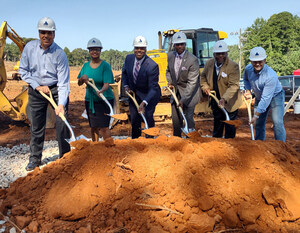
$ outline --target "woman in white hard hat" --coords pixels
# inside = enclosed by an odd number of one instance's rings
[[[85,63],[82,68],[78,76],[78,84],[79,86],[89,81],[89,79],[92,79],[99,90],[99,94],[91,87],[87,85],[85,99],[85,105],[90,127],[91,127],[91,135],[93,141],[98,141],[100,136],[102,136],[104,140],[111,137],[111,133],[109,127],[111,117],[106,114],[110,114],[110,110],[108,106],[100,96],[101,92],[113,107],[114,101],[114,96],[111,87],[108,85],[114,83],[113,73],[109,64],[105,61],[100,59],[101,51],[103,47],[99,39],[93,38],[88,41],[87,48],[91,57],[91,61]]]
[[[244,78],[245,90],[244,97],[248,99],[251,94],[251,89],[255,95],[255,106],[254,104],[255,111],[254,115],[250,123],[255,124],[255,140],[265,140],[265,127],[267,119],[268,113],[271,108],[271,113],[274,126],[274,132],[275,140],[279,140],[285,142],[286,138],[286,133],[283,122],[285,93],[278,79],[276,72],[266,64],[266,57],[267,59],[266,51],[261,47],[254,47],[250,52],[249,58],[252,63],[245,67]]]

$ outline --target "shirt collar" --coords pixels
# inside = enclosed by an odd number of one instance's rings
[[[55,45],[54,40],[53,43],[45,50],[43,48],[41,45],[41,40],[39,43],[39,47],[43,50],[44,50],[45,53],[46,52],[47,52],[53,49]]]
[[[176,57],[180,57],[178,58],[182,59],[185,53],[185,50],[183,53],[179,55],[176,51]]]
[[[216,60],[215,63],[215,67],[217,68],[221,68],[222,67],[224,63],[223,63],[218,66]]]
[[[143,57],[143,58],[139,60],[135,57],[135,63],[138,62],[140,63],[138,64],[142,64],[146,56]]]

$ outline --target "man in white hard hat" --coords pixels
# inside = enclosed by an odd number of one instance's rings
[[[214,119],[213,137],[223,137],[223,133],[225,138],[234,138],[236,134],[235,126],[224,123],[223,121],[226,120],[226,116],[221,108],[225,108],[228,113],[230,120],[234,120],[237,119],[238,113],[238,109],[242,103],[240,91],[239,86],[240,75],[239,66],[228,57],[228,45],[222,40],[220,40],[215,43],[213,50],[214,58],[208,60],[201,75],[201,80],[200,78],[202,92],[203,91],[208,97],[211,91],[215,91],[216,96],[219,100],[219,105],[212,97],[210,102],[213,113]],[[225,135],[224,132],[224,127],[225,129]]]
[[[168,64],[166,74],[168,85],[171,89],[175,89],[176,96],[179,101],[179,106],[176,106],[176,102],[174,100],[171,96],[172,117],[173,129],[173,135],[176,136],[181,137],[181,129],[183,126],[183,120],[178,108],[180,106],[183,110],[187,122],[185,122],[188,126],[189,132],[195,131],[195,125],[193,116],[194,114],[195,106],[200,100],[201,94],[199,86],[200,85],[199,72],[199,68],[198,59],[192,54],[186,50],[186,46],[187,38],[184,33],[179,31],[174,34],[172,38],[172,42],[174,46],[175,50],[168,53]]]
[[[271,110],[271,112],[274,128],[274,133],[275,139],[285,142],[286,138],[286,133],[283,121],[284,109],[285,93],[278,79],[276,72],[266,64],[266,57],[267,59],[266,51],[261,47],[254,47],[250,52],[249,58],[252,64],[248,64],[245,68],[244,75],[244,79],[245,91],[244,95],[247,99],[251,94],[251,89],[255,96],[255,102],[254,106],[255,112],[250,123],[255,124],[255,140],[265,140],[265,127],[269,111]]]
[[[132,100],[130,98],[129,103],[130,116],[132,127],[132,139],[137,138],[141,136],[141,125],[142,119],[139,112],[142,112],[145,116],[149,128],[154,127],[155,124],[153,116],[156,106],[160,99],[161,91],[158,83],[159,77],[159,68],[157,64],[150,58],[146,55],[147,47],[147,41],[145,37],[141,36],[137,36],[133,42],[134,50],[134,54],[127,55],[123,66],[122,73],[122,81],[124,85],[125,90],[130,93],[135,93],[135,97],[139,106],[138,111]]]
[[[46,118],[47,108],[49,102],[39,93],[42,92],[48,95],[51,92],[55,101],[58,106],[55,110],[56,115],[56,131],[59,148],[59,157],[70,151],[70,146],[65,139],[70,138],[68,130],[64,123],[58,115],[60,114],[67,115],[68,105],[68,97],[70,90],[70,81],[68,61],[66,54],[54,41],[56,27],[54,21],[48,17],[44,17],[38,21],[39,40],[34,40],[27,43],[21,56],[19,71],[22,79],[29,84],[29,88],[28,92],[29,96],[29,108],[31,119],[30,118],[31,123],[30,127],[31,133],[30,150],[31,152],[28,165],[25,170],[30,171],[42,164],[41,161],[45,135]]]

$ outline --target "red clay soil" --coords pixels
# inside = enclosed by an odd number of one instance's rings
[[[230,140],[199,137],[189,139],[161,136],[156,139],[117,140],[97,143],[82,141],[75,142],[73,150],[61,159],[33,172],[11,184],[9,189],[0,190],[0,211],[5,214],[10,210],[12,221],[28,232],[74,232],[78,233],[105,232],[116,233],[133,232],[137,233],[190,232],[300,232],[300,140],[299,136],[300,116],[289,112],[284,116],[287,135],[287,144],[273,140],[272,121],[268,120],[266,130],[267,141],[251,141],[246,108],[240,108],[239,117],[243,124],[238,128],[236,138]],[[11,146],[29,142],[30,137],[29,126],[23,123],[14,122],[0,113],[0,146]],[[87,121],[80,116],[84,109],[83,101],[85,89],[72,82],[71,87],[69,114],[70,124],[74,126],[75,135],[85,134],[89,138],[90,131]],[[202,135],[212,135],[213,121],[203,117],[196,117],[196,127]],[[12,99],[21,89],[23,82],[9,81],[4,93]],[[130,136],[130,124],[118,124],[112,131],[113,135],[123,135]],[[171,124],[156,124],[162,134],[171,135],[173,130]],[[55,129],[47,129],[46,140],[55,139]],[[74,80],[78,72],[70,70]]]
[[[231,232],[298,232],[300,215],[300,154],[286,144],[278,141],[252,141],[248,139],[231,139],[227,140],[208,138],[185,139],[161,136],[156,139],[128,139],[94,143],[81,140],[72,144],[75,148],[61,159],[41,169],[37,168],[26,176],[15,181],[9,189],[1,190],[1,210],[4,214],[11,208],[11,220],[28,232],[155,232],[220,232],[226,229],[235,229]]]

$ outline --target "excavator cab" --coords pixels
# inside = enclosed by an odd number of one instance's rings
[[[222,31],[215,31],[210,28],[202,28],[198,29],[193,29],[179,30],[186,34],[187,38],[186,49],[197,57],[199,62],[199,68],[203,68],[207,60],[211,59],[213,56],[213,47],[216,41],[227,38],[227,34]],[[174,29],[163,32],[164,40],[162,45],[162,49],[168,52],[174,50],[172,42],[172,37],[175,33],[179,31]]]

